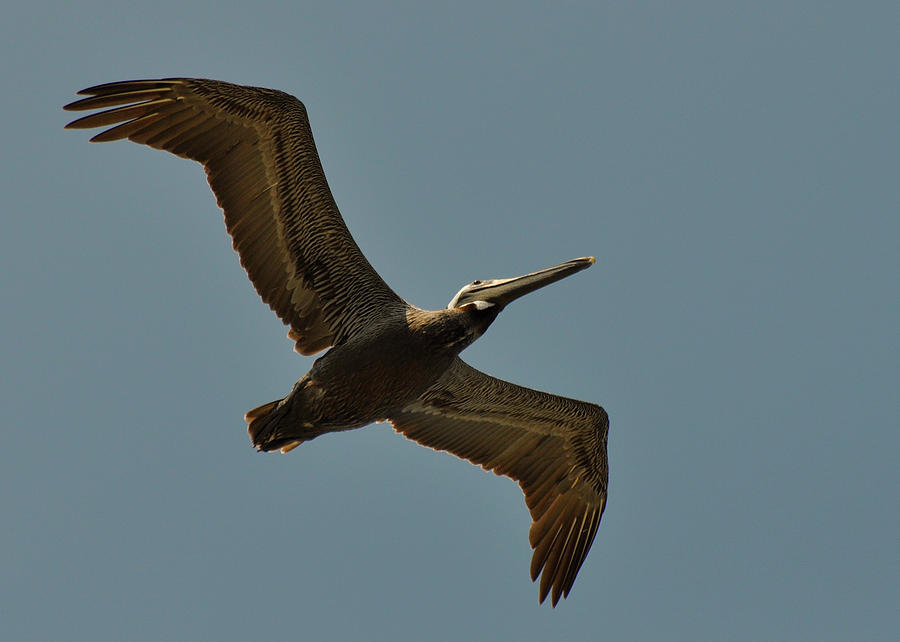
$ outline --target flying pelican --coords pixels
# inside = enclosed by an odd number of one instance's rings
[[[240,260],[260,296],[290,329],[288,335],[301,355],[311,355],[331,347],[283,398],[246,412],[250,440],[260,451],[289,450],[320,435],[389,420],[396,431],[425,446],[450,453],[519,482],[533,520],[528,537],[534,551],[530,570],[533,581],[540,575],[539,601],[551,594],[552,605],[567,596],[593,542],[606,503],[608,478],[607,449],[608,415],[600,406],[521,387],[482,373],[459,359],[459,353],[482,335],[504,307],[518,297],[593,265],[594,257],[579,258],[515,278],[475,281],[461,288],[444,310],[430,311],[413,306],[395,294],[370,265],[348,231],[329,188],[316,149],[304,104],[284,92],[205,79],[174,78],[106,83],[77,92],[88,97],[63,107],[73,111],[110,108],[73,121],[65,127],[79,129],[114,126],[92,137],[92,142],[128,139],[202,163]]]

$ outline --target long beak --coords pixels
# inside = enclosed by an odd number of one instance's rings
[[[464,298],[469,301],[481,300],[502,307],[520,297],[589,267],[596,262],[595,257],[580,257],[558,265],[513,278],[487,281],[482,285],[472,285],[465,289]],[[461,290],[457,298],[464,294]],[[455,300],[456,306],[460,303]]]

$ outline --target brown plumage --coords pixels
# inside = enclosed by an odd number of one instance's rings
[[[129,139],[202,163],[241,261],[260,296],[290,328],[288,334],[301,354],[310,355],[332,346],[295,385],[290,394],[246,413],[251,440],[261,450],[289,450],[320,435],[388,419],[400,433],[423,445],[451,453],[520,482],[533,520],[529,539],[534,551],[531,568],[532,580],[541,575],[540,601],[550,594],[553,605],[568,594],[593,541],[605,506],[608,475],[606,451],[608,416],[600,406],[532,390],[491,377],[465,364],[457,355],[482,334],[509,301],[591,265],[594,259],[587,257],[511,279],[477,281],[462,288],[445,310],[423,311],[398,297],[368,263],[344,224],[324,176],[303,103],[283,92],[201,79],[176,78],[109,83],[78,92],[88,97],[66,106],[67,111],[110,108],[69,123],[68,128],[109,127],[91,141]]]

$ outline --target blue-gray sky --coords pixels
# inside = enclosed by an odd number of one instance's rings
[[[5,9],[0,31],[3,105],[0,360],[4,445],[0,452],[0,639],[216,639],[799,640],[893,639],[899,627],[898,392],[900,385],[898,8],[893,2],[471,3],[133,3],[116,6],[89,0],[78,3],[17,3]],[[82,87],[117,79],[195,75],[283,89],[305,101],[330,183],[352,232],[372,263],[400,294],[422,307],[441,307],[471,279],[510,276],[587,253],[598,256],[597,266],[513,304],[465,357],[479,368],[525,385],[601,403],[610,413],[610,505],[571,596],[555,610],[540,606],[529,576],[528,514],[516,484],[407,441],[383,425],[321,438],[286,455],[257,455],[249,445],[242,416],[247,409],[284,395],[312,362],[293,354],[280,323],[257,298],[237,261],[200,166],[129,143],[89,145],[85,132],[64,132],[62,106]]]

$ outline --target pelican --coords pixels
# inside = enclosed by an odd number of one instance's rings
[[[518,277],[476,281],[462,287],[443,310],[422,310],[399,297],[371,266],[348,231],[329,188],[317,153],[304,104],[280,91],[204,79],[172,78],[107,83],[79,91],[83,98],[63,107],[71,111],[105,109],[67,124],[72,130],[109,126],[90,141],[130,140],[202,163],[241,262],[260,297],[289,328],[288,337],[302,356],[328,349],[284,398],[259,406],[245,414],[251,441],[260,451],[288,451],[322,434],[358,428],[374,422],[389,421],[396,431],[426,447],[450,453],[519,482],[532,518],[528,541],[534,551],[529,574],[534,582],[540,575],[539,602],[550,594],[552,606],[568,595],[593,542],[606,503],[608,479],[607,449],[608,415],[600,406],[518,386],[478,371],[459,359],[460,352],[481,336],[507,305],[521,296],[594,265],[594,257],[578,258]]]

